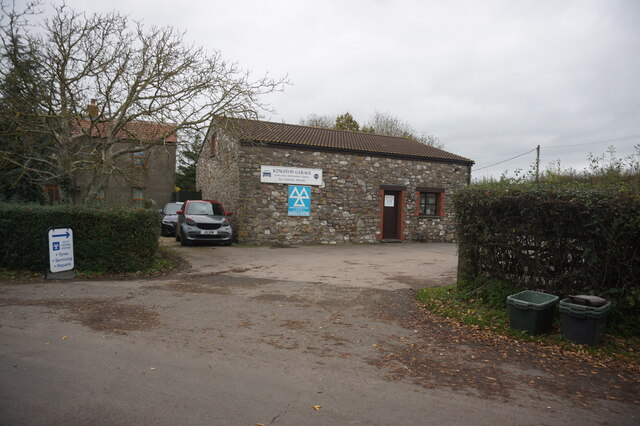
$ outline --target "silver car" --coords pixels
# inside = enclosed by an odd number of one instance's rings
[[[226,245],[231,245],[233,236],[233,231],[229,219],[231,212],[227,212],[221,204],[213,201],[199,200],[189,200],[184,202],[183,209],[177,212],[178,217],[176,231],[176,241],[180,241],[183,246],[199,241],[220,242]]]

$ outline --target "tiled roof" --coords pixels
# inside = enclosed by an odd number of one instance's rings
[[[215,121],[216,125],[230,132],[239,139],[272,143],[276,144],[314,147],[328,149],[385,155],[437,160],[451,162],[474,163],[470,159],[430,146],[405,138],[350,131],[344,131],[322,128],[254,120],[221,117],[217,117]]]
[[[151,142],[162,141],[174,144],[177,140],[173,125],[146,121],[133,121],[124,125],[116,134],[116,138],[125,140],[132,139],[144,142]],[[94,124],[92,131],[92,136],[98,138],[105,137],[109,134],[110,128],[110,122],[99,122]],[[88,120],[78,120],[79,126],[85,133],[88,132],[91,122]]]

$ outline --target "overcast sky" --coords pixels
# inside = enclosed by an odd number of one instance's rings
[[[363,125],[375,111],[389,112],[408,122],[417,132],[438,136],[446,150],[475,160],[473,177],[499,176],[504,170],[529,169],[535,160],[535,152],[490,168],[485,167],[542,146],[541,167],[559,158],[563,167],[584,168],[589,153],[605,153],[609,145],[615,146],[619,158],[633,153],[635,144],[640,144],[640,0],[469,0],[423,1],[399,0],[313,0],[231,0],[168,1],[164,0],[112,0],[106,1],[66,0],[75,9],[94,13],[116,10],[148,24],[173,26],[186,31],[188,39],[211,50],[219,50],[225,59],[236,62],[257,76],[266,72],[276,76],[288,75],[292,84],[283,92],[265,98],[277,112],[265,115],[264,119],[295,124],[310,114],[334,115],[348,111]]]

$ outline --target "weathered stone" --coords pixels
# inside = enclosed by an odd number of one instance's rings
[[[214,154],[210,143],[205,143],[197,167],[197,188],[202,191],[203,198],[221,201],[229,211],[235,211],[232,222],[241,243],[258,244],[287,243],[292,244],[317,243],[329,244],[346,243],[369,243],[379,241],[381,234],[381,184],[406,187],[402,207],[403,225],[401,239],[419,241],[450,241],[455,239],[454,219],[449,200],[456,189],[469,183],[469,168],[465,165],[440,161],[426,161],[422,159],[393,158],[326,150],[318,151],[259,145],[254,143],[238,141],[219,132]],[[311,186],[311,211],[309,217],[288,217],[288,185],[260,182],[260,165],[282,166],[323,169],[324,186]],[[417,211],[418,207],[419,187],[444,188],[444,216],[420,216]]]

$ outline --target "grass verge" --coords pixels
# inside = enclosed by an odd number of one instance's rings
[[[623,337],[607,334],[600,345],[593,347],[575,344],[561,336],[559,320],[556,316],[551,333],[533,336],[524,332],[509,329],[509,317],[505,297],[504,308],[494,307],[484,298],[467,297],[458,290],[457,286],[452,286],[425,288],[418,291],[417,298],[430,312],[459,324],[463,324],[475,328],[516,339],[535,342],[545,345],[551,345],[556,346],[566,351],[586,354],[598,358],[606,359],[613,358],[635,364],[640,364],[640,340],[636,337]]]

